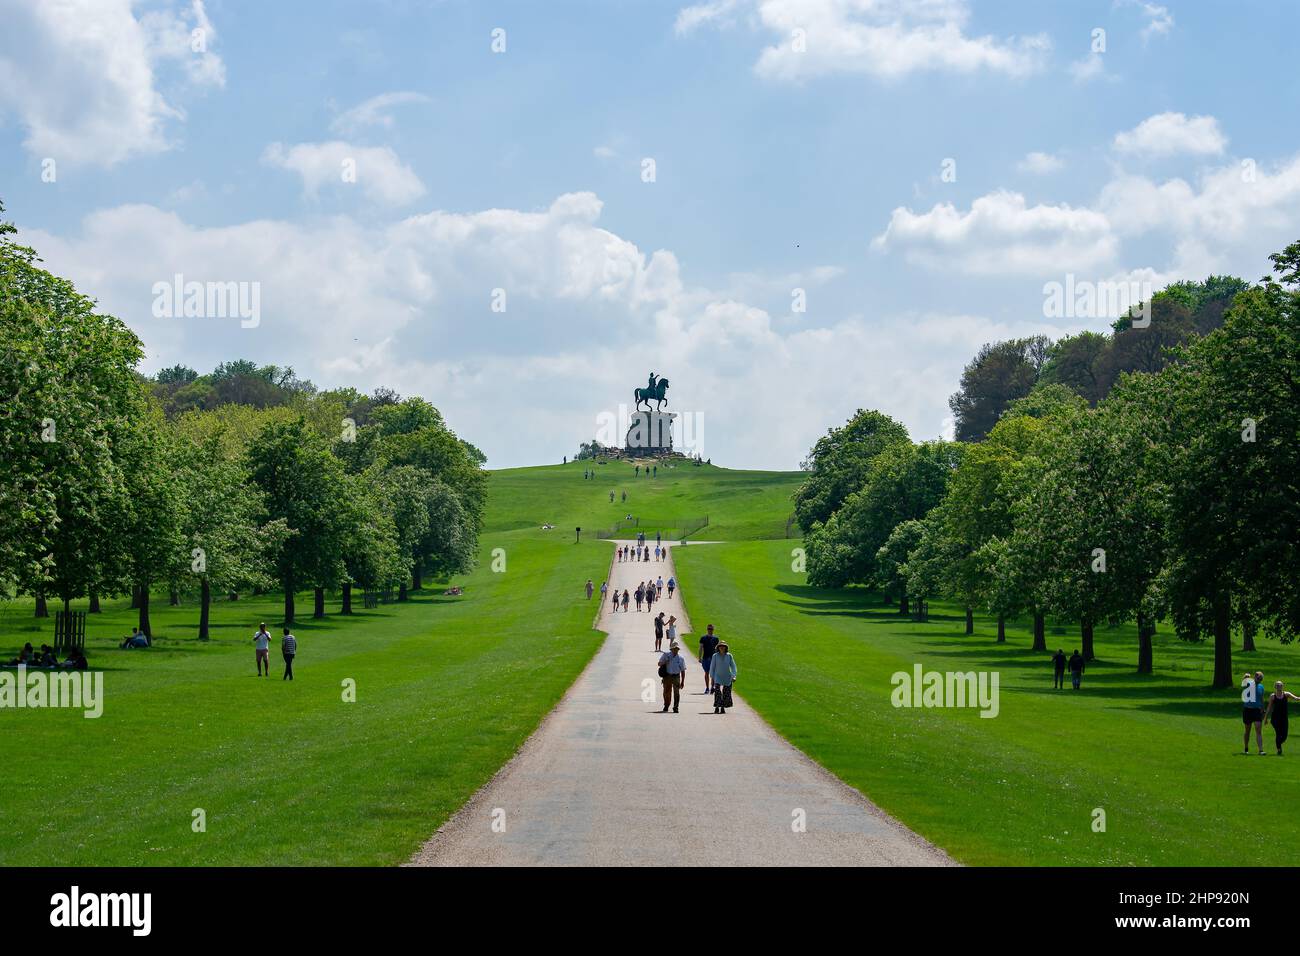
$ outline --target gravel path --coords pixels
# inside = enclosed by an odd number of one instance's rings
[[[663,713],[650,613],[610,613],[607,601],[597,625],[609,635],[599,652],[553,711],[512,760],[419,850],[408,865],[952,865],[948,856],[895,821],[778,736],[736,696],[736,706],[724,716],[714,716],[698,662],[690,666],[679,714]],[[633,591],[643,578],[676,575],[671,561],[643,563],[612,563],[610,586]],[[679,592],[670,600],[666,598],[654,607],[678,618],[683,650],[695,661],[698,638],[683,638],[690,625]],[[744,640],[728,634],[724,622],[717,622],[719,635],[732,638],[739,669],[738,689],[745,685]],[[794,828],[801,815],[807,825],[801,833]]]

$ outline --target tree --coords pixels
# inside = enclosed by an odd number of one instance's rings
[[[211,594],[237,591],[247,587],[268,587],[273,584],[274,560],[289,535],[284,519],[262,523],[264,505],[262,492],[249,482],[240,463],[223,455],[219,437],[214,435],[199,444],[182,438],[178,479],[187,505],[182,524],[182,538],[186,549],[184,574],[200,588],[199,640],[209,639]]]
[[[878,411],[859,410],[844,426],[832,429],[816,442],[802,466],[808,475],[793,496],[796,519],[805,534],[810,533],[816,523],[828,521],[851,493],[861,487],[873,458],[892,445],[909,442],[906,429],[892,418]]]
[[[963,371],[958,391],[950,398],[949,405],[955,419],[955,436],[959,441],[970,442],[982,440],[996,423],[1011,402],[1030,393],[1049,357],[1047,337],[1041,335],[984,345]]]
[[[354,531],[350,506],[353,490],[346,480],[342,465],[332,454],[325,439],[309,429],[301,417],[293,422],[268,424],[251,443],[246,454],[245,467],[251,479],[263,493],[268,517],[284,521],[289,539],[275,557],[276,576],[284,590],[285,624],[293,625],[295,617],[294,590],[306,584],[318,589],[340,583],[345,578],[344,549]]]
[[[818,586],[841,586],[847,583],[873,584],[877,579],[877,553],[897,525],[909,519],[920,519],[942,500],[949,480],[960,462],[963,446],[954,443],[932,442],[914,446],[910,443],[892,444],[871,460],[865,482],[860,489],[849,496],[824,527],[814,530],[806,545],[809,582]]]
[[[1251,608],[1250,627],[1258,626],[1267,636],[1289,642],[1300,628],[1300,588],[1294,570],[1300,555],[1300,414],[1300,298],[1296,269],[1300,245],[1294,244],[1272,258],[1276,277],[1236,295],[1221,327],[1177,351],[1177,362],[1160,375],[1162,440],[1169,449],[1168,545],[1171,557],[1163,581],[1179,635],[1194,640],[1207,631],[1213,634],[1215,649],[1214,687],[1232,686],[1231,642],[1234,608]]]

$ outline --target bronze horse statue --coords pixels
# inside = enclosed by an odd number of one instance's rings
[[[666,391],[669,386],[669,381],[665,378],[661,378],[654,389],[646,388],[634,388],[635,407],[638,411],[643,402],[647,404],[647,411],[649,402],[654,401],[658,403],[657,411],[662,409],[662,405],[667,402]]]

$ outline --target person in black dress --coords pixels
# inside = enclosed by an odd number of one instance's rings
[[[1289,730],[1288,723],[1288,701],[1293,700],[1300,701],[1300,697],[1284,690],[1283,682],[1279,680],[1275,684],[1274,693],[1269,696],[1264,719],[1266,724],[1271,721],[1274,730],[1277,755],[1281,756],[1283,752],[1283,745],[1287,738]]]

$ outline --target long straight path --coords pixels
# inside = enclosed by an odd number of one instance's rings
[[[609,635],[587,668],[517,755],[413,856],[412,865],[944,865],[952,862],[945,854],[891,818],[782,739],[736,695],[735,707],[720,717],[703,691],[703,672],[698,662],[689,667],[680,713],[663,713],[651,613],[612,611],[606,601],[597,625]],[[641,580],[675,575],[670,543],[669,561],[611,563],[609,587],[634,591]],[[698,635],[686,637],[690,625],[680,590],[669,598],[654,607],[678,618],[679,639],[692,663],[698,655]],[[727,634],[725,622],[716,622],[719,635],[731,640],[739,671],[737,690],[745,685],[744,636]]]

